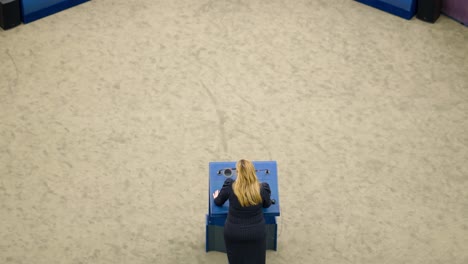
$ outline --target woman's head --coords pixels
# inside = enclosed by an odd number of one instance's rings
[[[255,168],[253,164],[249,161],[244,159],[240,159],[236,164],[237,178],[233,186],[233,190],[239,201],[242,206],[256,205],[262,202],[262,199],[260,193],[260,188],[258,180],[255,173]]]
[[[258,182],[255,172],[255,168],[253,164],[249,161],[244,159],[242,159],[237,162],[236,166],[237,174],[237,179],[241,181],[245,182],[249,184]]]

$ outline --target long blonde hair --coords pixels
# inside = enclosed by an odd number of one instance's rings
[[[262,199],[260,193],[260,184],[255,173],[255,169],[253,164],[247,160],[242,159],[237,162],[236,166],[237,174],[237,178],[233,184],[233,190],[240,203],[243,207],[247,206],[256,205],[262,202]]]

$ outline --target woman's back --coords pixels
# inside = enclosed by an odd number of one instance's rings
[[[238,198],[234,192],[232,188],[233,184],[236,182],[229,179],[226,182],[229,193],[228,199],[229,201],[229,210],[228,217],[227,221],[238,224],[250,224],[261,223],[264,219],[263,212],[263,208],[270,206],[270,190],[268,184],[264,183],[264,184],[258,186],[262,200],[263,201],[256,205],[242,206],[240,203]]]
[[[263,208],[269,207],[271,205],[269,184],[265,183],[259,184],[258,187],[263,201],[255,205],[243,206],[240,203],[238,198],[234,192],[232,187],[235,182],[231,179],[227,179],[224,184],[217,198],[214,200],[216,205],[222,205],[227,200],[229,200],[229,210],[225,225],[225,234],[236,240],[254,240],[261,239],[265,234],[265,222],[263,212]]]

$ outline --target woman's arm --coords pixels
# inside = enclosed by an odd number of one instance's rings
[[[226,201],[229,197],[230,192],[231,188],[231,185],[233,181],[233,180],[229,178],[227,179],[226,179],[220,191],[217,190],[213,195],[214,197],[214,203],[218,206],[222,206]]]
[[[271,197],[271,190],[269,184],[265,182],[264,182],[262,183],[261,184],[261,194],[263,202],[263,208],[268,208],[272,204]]]

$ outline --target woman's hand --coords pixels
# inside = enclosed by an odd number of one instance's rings
[[[219,194],[219,190],[216,190],[213,194],[213,198],[216,199],[216,198]]]

